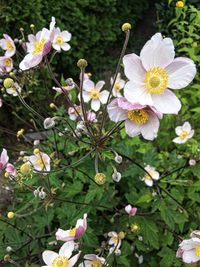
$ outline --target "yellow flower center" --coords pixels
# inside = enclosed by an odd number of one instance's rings
[[[131,228],[131,232],[135,232],[139,231],[140,227],[136,224],[132,224],[130,226]]]
[[[69,262],[67,257],[63,257],[59,256],[57,257],[53,260],[52,267],[67,267]]]
[[[153,172],[149,171],[148,172],[149,174],[146,173],[144,177],[146,180],[151,180],[152,178],[150,177],[153,177]]]
[[[114,86],[115,91],[118,92],[123,88],[121,86],[120,83],[116,83]]]
[[[177,1],[176,3],[176,7],[184,7],[184,2],[182,1]]]
[[[40,165],[38,166],[43,170],[45,168],[45,164],[43,160],[42,156],[39,155],[36,161],[36,165]]]
[[[14,48],[10,41],[6,41],[6,46],[7,50],[12,51]]]
[[[75,235],[76,231],[76,228],[73,228],[69,230],[69,235],[71,235],[71,236]]]
[[[46,38],[42,38],[41,41],[36,41],[34,47],[34,49],[32,53],[33,55],[41,53],[43,50],[44,45],[46,40],[44,39]]]
[[[164,69],[157,67],[152,67],[154,68],[150,68],[150,70],[146,73],[145,80],[145,85],[149,93],[154,94],[162,94],[166,90],[168,83],[169,78],[167,73]]]
[[[12,60],[8,58],[7,59],[3,59],[5,60],[3,61],[5,66],[10,67],[12,63]]]
[[[99,260],[95,260],[91,262],[91,267],[102,267],[103,266],[101,262]]]
[[[117,245],[119,241],[119,238],[114,236],[111,238],[115,245]]]
[[[95,100],[99,98],[100,94],[100,92],[95,88],[94,88],[89,92],[91,93],[89,93],[91,98]]]
[[[148,120],[148,113],[143,109],[138,109],[134,110],[129,110],[128,113],[128,119],[137,124],[141,125],[145,124]]]
[[[61,36],[57,36],[55,42],[57,43],[55,44],[62,45],[64,42],[63,37]]]
[[[179,137],[183,140],[188,137],[189,133],[186,131],[184,131],[180,133]]]
[[[195,250],[195,255],[198,257],[200,257],[200,247],[196,247]]]

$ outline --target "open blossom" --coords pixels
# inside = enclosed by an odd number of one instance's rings
[[[59,251],[59,253],[57,253],[53,251],[47,250],[43,252],[42,257],[46,265],[42,267],[68,267],[66,266],[73,267],[76,263],[80,255],[80,252],[74,256],[72,258],[71,256],[75,246],[75,242],[71,241],[63,244]]]
[[[94,111],[98,111],[100,109],[100,105],[101,103],[104,104],[106,103],[108,98],[109,92],[106,90],[101,91],[101,90],[105,83],[104,81],[99,81],[95,86],[94,82],[88,79],[85,79],[83,83],[83,98],[85,102],[89,102],[91,99],[91,107]]]
[[[59,51],[64,50],[64,51],[68,51],[71,47],[67,42],[69,42],[71,39],[71,33],[70,33],[67,31],[62,31],[61,33],[60,27],[59,29],[58,27],[54,29],[54,37],[52,42],[52,46],[55,50]]]
[[[10,36],[6,34],[3,34],[4,38],[0,40],[0,47],[4,50],[6,51],[5,54],[6,57],[11,57],[15,54],[16,50],[16,48],[14,42]]]
[[[66,230],[59,229],[57,230],[56,235],[56,239],[59,240],[66,242],[69,241],[73,240],[78,239],[84,234],[87,228],[87,214],[84,214],[83,219],[78,219],[75,227],[65,231]]]
[[[199,262],[200,260],[200,231],[193,231],[190,239],[183,240],[179,245],[179,249],[177,251],[176,255],[178,258],[182,258],[183,262],[186,263],[192,263]]]
[[[112,121],[117,122],[121,121],[125,121],[125,129],[127,134],[131,137],[138,136],[136,135],[142,134],[143,137],[148,140],[152,140],[156,138],[159,127],[159,118],[162,118],[162,114],[159,112],[154,108],[149,106],[137,104],[132,104],[122,97],[115,99],[107,106],[109,116]]]
[[[137,210],[137,208],[136,207],[132,207],[130,204],[125,207],[125,210],[130,216],[134,216],[136,214]]]
[[[114,247],[116,251],[117,250],[120,248],[121,244],[121,239],[119,234],[114,231],[112,231],[108,233],[108,237],[110,237],[109,242],[108,240],[108,244]]]
[[[51,88],[59,93],[61,93],[68,92],[74,88],[74,84],[70,86],[66,85],[68,86],[62,86],[62,88],[58,87],[53,87]]]
[[[153,180],[158,180],[160,179],[160,175],[159,172],[156,171],[155,167],[153,167],[149,165],[147,165],[147,167],[146,165],[144,169],[149,173],[146,173],[144,177],[142,179],[146,184],[147,185],[151,187],[152,185],[153,187]]]
[[[88,254],[84,256],[84,263],[79,264],[79,266],[77,267],[103,267],[106,261],[103,257],[100,257],[94,254]]]
[[[143,47],[140,53],[140,57],[133,53],[124,56],[123,60],[125,75],[130,81],[125,85],[124,94],[128,101],[132,103],[138,102],[142,105],[154,106],[158,110],[164,114],[177,114],[181,107],[181,103],[174,93],[167,88],[174,89],[180,89],[186,87],[193,79],[196,73],[196,68],[194,62],[188,58],[182,57],[174,58],[175,54],[173,42],[170,38],[163,38],[161,33],[156,33]]]
[[[125,85],[125,81],[122,79],[121,78],[121,74],[119,73],[118,72],[117,77],[115,83],[113,87],[113,88],[112,92],[114,97],[120,97],[122,96],[121,92]],[[111,85],[113,84],[114,80],[113,76],[112,78],[111,76]]]
[[[50,170],[50,157],[46,154],[42,152],[38,151],[40,152],[34,154],[34,155],[28,157],[28,160],[32,165],[35,171],[45,171],[49,172]]]
[[[74,121],[75,120],[80,116],[82,116],[82,113],[81,106],[75,105],[75,109],[74,107],[69,107],[68,110],[69,118]]]
[[[9,57],[5,56],[1,56],[3,57],[0,57],[0,73],[9,72],[13,69],[13,60]]]
[[[6,167],[8,163],[9,159],[8,155],[7,154],[7,150],[3,148],[3,149],[0,156],[0,171],[4,170]]]
[[[19,66],[21,70],[27,70],[40,64],[43,58],[43,56],[47,55],[50,51],[51,50],[53,35],[55,23],[55,19],[53,17],[50,25],[50,29],[44,28],[35,35],[32,34],[28,35],[28,41],[26,44],[28,54],[26,55],[22,61]]]
[[[179,137],[174,138],[173,141],[175,143],[182,144],[188,141],[188,139],[192,138],[194,134],[194,130],[192,129],[190,123],[188,122],[186,122],[181,126],[176,127],[175,131],[178,136]]]
[[[17,82],[15,82],[12,87],[8,88],[6,88],[6,92],[11,95],[13,96],[17,96],[19,92],[20,94],[22,89]]]

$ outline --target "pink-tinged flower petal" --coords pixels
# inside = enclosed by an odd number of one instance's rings
[[[140,134],[141,130],[141,125],[134,124],[134,123],[129,120],[126,120],[125,123],[125,129],[127,134],[131,137],[138,136]]]
[[[29,54],[27,54],[21,62],[19,66],[21,70],[27,70],[38,65],[42,60],[42,55],[40,54],[35,55]]]
[[[182,127],[182,130],[185,131],[190,132],[191,130],[191,126],[189,122],[185,122]]]
[[[102,104],[105,104],[106,103],[108,99],[109,93],[107,90],[103,90],[105,91],[100,92],[99,98]]]
[[[146,185],[152,187],[153,185],[153,180],[151,179],[145,179],[144,181]]]
[[[179,247],[176,253],[176,257],[178,258],[182,258],[183,252],[184,251],[180,248]]]
[[[59,255],[62,256],[67,256],[65,257],[70,258],[74,249],[75,244],[74,241],[71,241],[64,243],[60,249],[59,251]]]
[[[200,259],[200,257],[196,256],[196,255],[194,250],[185,250],[183,253],[182,258],[185,263],[191,263],[198,262]]]
[[[172,89],[180,89],[185,87],[191,83],[194,78],[196,74],[196,67],[194,63],[191,59],[182,57],[177,57],[172,63],[166,67],[166,71],[168,72],[169,76],[168,87]]]
[[[95,87],[96,89],[100,91],[103,87],[105,84],[105,82],[103,81],[98,81]]]
[[[142,63],[144,67],[147,71],[151,68],[154,67],[159,67],[164,68],[170,64],[173,60],[175,55],[174,46],[172,40],[169,38],[165,38],[163,39],[161,33],[157,33],[145,44],[140,53],[140,57],[142,61]]]
[[[61,46],[55,43],[53,43],[52,46],[55,50],[60,51],[61,51]]]
[[[125,55],[123,59],[124,69],[125,74],[128,79],[133,81],[137,84],[139,85],[144,83],[145,74],[146,72],[144,68],[143,67],[140,57],[139,58],[136,54],[132,53],[132,54]]]
[[[190,235],[191,237],[195,237],[200,238],[200,230],[197,230],[193,231]]]
[[[63,43],[65,44],[62,44],[61,48],[65,51],[67,51],[71,49],[71,46],[67,43]]]
[[[137,210],[137,208],[133,207],[129,204],[129,206],[128,204],[125,208],[125,210],[130,216],[134,216],[136,214]]]
[[[117,122],[122,121],[128,118],[127,116],[127,112],[128,111],[124,110],[118,106],[118,99],[114,99],[107,107],[108,114],[110,119],[115,122]]]
[[[80,256],[81,252],[80,252],[71,258],[70,259],[68,263],[68,267],[73,267],[76,263],[78,260]]]
[[[70,41],[72,36],[71,33],[70,33],[67,31],[63,31],[61,34],[61,35],[63,38],[65,42],[66,42]]]
[[[49,41],[44,44],[42,54],[43,56],[48,54],[50,52],[52,44],[51,41]]]
[[[95,86],[94,82],[88,79],[89,80],[84,80],[83,85],[83,89],[87,91],[89,91],[94,88],[95,88]]]
[[[135,103],[137,104],[132,104],[125,99],[127,98],[121,97],[119,98],[118,99],[118,106],[123,109],[127,110],[140,109],[147,107],[145,106],[147,105],[142,105]]]
[[[87,91],[83,91],[82,95],[83,93],[83,99],[85,103],[86,101],[86,103],[90,101],[91,98],[89,92]],[[79,97],[80,99],[80,96]]]
[[[7,150],[3,148],[3,149],[0,156],[0,164],[1,164],[3,168],[7,165],[9,158],[7,154]],[[0,168],[1,170],[1,165]]]
[[[58,253],[48,250],[47,250],[43,252],[42,255],[43,260],[47,266],[52,266],[52,263],[54,259],[58,256]]]
[[[66,230],[66,231],[59,228],[56,233],[55,236],[56,234],[56,239],[60,241],[65,241],[63,242],[71,241],[75,239],[75,235],[70,235],[69,230]]]
[[[124,93],[125,97],[129,102],[134,103],[132,104],[138,103],[142,105],[146,105],[153,106],[153,103],[151,95],[146,89],[146,88],[141,86],[140,88],[138,85],[138,87],[131,81],[130,81],[125,85],[124,89]]]
[[[75,235],[75,239],[79,239],[85,232],[85,228],[83,226],[79,226],[76,230]]]
[[[143,137],[147,140],[152,140],[156,138],[157,137],[157,133],[159,128],[159,120],[157,116],[152,112],[150,112],[148,113],[149,117],[147,122],[141,126],[141,133]]]
[[[163,94],[152,94],[153,106],[159,111],[164,114],[178,114],[178,113],[181,108],[181,103],[174,93],[167,89]]]
[[[94,98],[91,102],[91,107],[94,111],[98,111],[100,108],[100,102],[97,98],[96,101]]]
[[[12,175],[15,176],[16,176],[16,170],[14,166],[15,165],[13,165],[9,163],[8,163],[6,167],[6,172],[7,172]]]
[[[188,137],[188,139],[193,137],[194,133],[194,130],[192,129],[189,134]]]

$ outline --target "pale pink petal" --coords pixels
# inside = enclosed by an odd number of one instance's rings
[[[100,91],[105,84],[105,82],[104,81],[101,81],[97,82],[97,83],[95,87],[96,89]]]
[[[146,72],[144,68],[143,67],[140,57],[139,58],[136,54],[132,53],[132,54],[125,55],[123,59],[124,69],[125,74],[128,79],[139,85],[144,83],[145,76]]]
[[[144,67],[147,71],[151,68],[154,67],[159,67],[163,68],[169,65],[173,60],[175,55],[174,46],[172,40],[169,38],[165,38],[163,39],[160,33],[157,33],[145,44],[141,51],[140,56],[142,63]]]
[[[48,250],[47,250],[43,252],[42,255],[43,260],[45,263],[46,264],[49,266],[52,266],[52,263],[54,259],[58,256],[58,253]]]
[[[200,261],[200,257],[196,256],[195,251],[193,250],[185,250],[184,252],[183,250],[182,258],[185,263],[192,263]]]
[[[61,45],[61,48],[65,51],[67,51],[71,49],[71,46],[67,43],[65,43]]]
[[[70,33],[67,31],[63,31],[61,34],[61,35],[63,38],[65,42],[66,42],[70,41],[72,36],[71,33]]]
[[[100,101],[98,99],[94,100],[96,99],[92,99],[91,103],[91,107],[94,111],[98,111],[100,108]]]
[[[108,99],[109,93],[107,90],[103,90],[105,91],[100,92],[99,98],[102,104],[105,104],[106,103]]]
[[[138,136],[141,132],[141,125],[134,124],[134,123],[129,120],[126,120],[125,123],[125,129],[127,134],[131,137]]]
[[[4,167],[5,167],[8,162],[9,158],[7,154],[7,150],[3,148],[0,158],[0,164],[1,162]]]
[[[115,122],[123,121],[123,120],[127,119],[127,112],[128,111],[124,110],[118,106],[118,100],[116,99],[114,99],[107,107],[108,114],[110,119]]]
[[[82,252],[80,252],[71,258],[70,259],[68,263],[68,266],[66,267],[73,267],[76,263],[78,260],[80,256],[80,253]]]
[[[169,76],[168,87],[172,89],[180,89],[186,87],[194,78],[196,74],[196,67],[194,63],[191,59],[182,57],[177,57],[172,63],[166,67],[166,71],[168,72]]]
[[[188,136],[188,138],[192,138],[194,134],[194,130],[191,130]]]
[[[185,131],[190,132],[191,130],[191,126],[189,122],[185,122],[182,127],[183,131]]]
[[[140,88],[138,85],[138,87],[131,81],[130,81],[125,85],[124,90],[124,94],[126,99],[133,104],[138,103],[142,105],[146,105],[153,106],[153,103],[151,95],[146,89],[146,88],[141,86]]]
[[[83,99],[85,103],[86,101],[86,103],[90,101],[91,98],[89,92],[87,91],[83,91],[82,95],[83,93]],[[80,97],[80,96],[79,95],[79,97]]]
[[[83,85],[83,89],[87,91],[91,91],[90,90],[95,88],[95,86],[94,82],[88,79],[89,80],[84,80]]]
[[[74,249],[75,244],[74,241],[69,241],[65,243],[64,243],[60,249],[59,251],[59,255],[62,256],[67,256],[65,257],[70,258]]]
[[[159,111],[164,114],[178,114],[178,113],[181,108],[181,103],[174,93],[167,89],[163,94],[152,94],[153,106]]]
[[[152,185],[153,187],[153,180],[151,179],[145,179],[144,181],[146,184],[147,185],[151,187]]]
[[[137,104],[132,104],[125,99],[127,98],[121,97],[119,98],[118,99],[118,106],[123,109],[127,110],[140,109],[147,107],[145,106],[147,105],[142,105],[135,103]]]
[[[61,46],[55,43],[53,43],[52,46],[55,50],[60,51],[61,51]]]
[[[186,139],[182,139],[179,137],[177,137],[173,139],[173,142],[179,144],[185,143],[187,140]]]
[[[152,140],[156,138],[157,137],[157,133],[159,128],[159,120],[157,116],[152,112],[150,112],[148,113],[149,117],[147,122],[141,126],[141,133],[143,137],[147,140]]]
[[[182,132],[183,131],[182,126],[179,126],[175,128],[175,133],[179,136]]]
[[[56,233],[55,236],[56,234],[56,239],[61,241],[68,242],[66,241],[71,241],[75,239],[75,236],[74,235],[70,235],[69,230],[66,230],[66,231],[59,228]]]

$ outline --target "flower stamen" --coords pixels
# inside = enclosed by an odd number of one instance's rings
[[[63,257],[59,256],[57,257],[53,260],[52,267],[67,267],[69,262],[67,257]]]
[[[129,110],[128,113],[128,119],[137,124],[141,125],[145,124],[148,120],[149,117],[147,111],[146,111],[143,109],[138,109],[134,110]]]
[[[94,89],[91,89],[90,93],[89,91],[90,97],[90,98],[95,100],[99,98],[100,94],[100,93],[96,88],[92,88]]]
[[[154,94],[162,94],[166,90],[168,83],[169,78],[167,73],[166,70],[163,69],[158,67],[152,67],[154,68],[150,68],[148,72],[146,73],[145,80],[145,85],[149,93]]]

